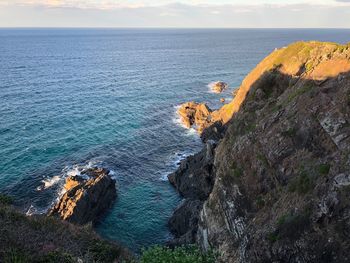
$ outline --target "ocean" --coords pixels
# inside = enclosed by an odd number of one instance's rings
[[[350,42],[350,30],[318,29],[166,29],[0,29],[0,191],[14,196],[17,204],[26,214],[45,213],[60,194],[65,176],[78,172],[82,167],[99,166],[108,168],[116,179],[118,196],[112,208],[96,227],[97,232],[107,239],[116,240],[134,250],[165,242],[171,237],[166,225],[168,218],[181,199],[166,179],[167,174],[173,172],[181,159],[200,150],[202,144],[194,130],[188,130],[182,127],[176,114],[176,107],[184,102],[191,101],[205,102],[214,109],[220,107],[220,98],[232,99],[232,91],[238,87],[245,76],[262,59],[275,49],[299,40],[315,40],[345,43]],[[210,93],[208,85],[214,81],[226,81],[230,88],[222,94]]]

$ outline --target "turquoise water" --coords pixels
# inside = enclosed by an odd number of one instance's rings
[[[30,213],[43,213],[57,197],[65,177],[80,167],[95,165],[111,169],[118,182],[118,197],[113,207],[97,226],[97,231],[104,237],[119,241],[135,250],[142,247],[166,241],[170,236],[166,226],[167,220],[180,198],[164,177],[177,168],[178,161],[185,156],[199,150],[202,144],[193,131],[186,130],[177,123],[175,112],[176,106],[185,101],[194,100],[207,102],[213,108],[220,107],[220,97],[230,98],[230,92],[239,85],[246,74],[265,56],[275,48],[283,46],[293,41],[317,39],[344,43],[350,41],[350,30],[136,30],[26,29],[2,29],[0,35],[0,191],[15,195],[17,204]],[[218,95],[208,92],[207,84],[219,80],[229,83],[230,88],[226,93]]]

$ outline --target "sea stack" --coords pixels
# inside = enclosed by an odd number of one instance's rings
[[[110,207],[116,196],[115,180],[111,178],[108,170],[103,168],[92,168],[82,171],[80,175],[71,176],[67,178],[64,186],[65,192],[49,212],[48,215],[53,216],[57,216],[64,220],[78,224],[85,224],[90,222],[95,223],[98,218],[104,211]]]

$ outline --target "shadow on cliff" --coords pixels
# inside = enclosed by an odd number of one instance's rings
[[[273,107],[273,112],[282,109],[290,102],[302,94],[310,92],[309,95],[314,96],[319,91],[326,93],[331,92],[335,85],[334,84],[342,81],[350,76],[350,71],[341,72],[335,76],[327,77],[327,72],[324,72],[325,76],[318,78],[313,78],[308,75],[306,65],[302,65],[295,76],[283,73],[281,69],[283,65],[278,65],[272,69],[264,72],[249,88],[243,96],[244,96],[243,100],[235,101],[235,97],[230,103],[226,104],[221,108],[215,111],[221,114],[228,114],[232,116],[225,122],[221,121],[216,121],[212,124],[204,129],[201,134],[201,138],[204,143],[210,140],[218,141],[224,137],[225,133],[230,125],[235,119],[236,115],[242,110],[249,111],[253,113],[262,109],[268,105],[269,106]],[[350,106],[350,94],[348,94],[347,101],[347,106]],[[236,111],[229,113],[231,107],[237,107]],[[281,96],[285,99],[282,101],[276,100]],[[252,120],[246,120],[247,125]],[[242,127],[244,133],[244,129],[250,129],[247,127]]]

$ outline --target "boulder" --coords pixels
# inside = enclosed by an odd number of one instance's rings
[[[91,168],[86,170],[82,171],[80,175],[71,176],[67,178],[64,186],[65,192],[51,209],[48,214],[50,216],[57,216],[64,220],[78,224],[85,224],[92,221],[94,223],[103,212],[110,207],[116,196],[115,180],[110,177],[108,169],[100,168]]]
[[[181,105],[178,111],[179,116],[180,115],[182,123],[188,128],[192,126],[196,126],[196,127],[199,132],[203,130],[207,125],[209,122],[208,116],[209,118],[211,111],[207,105],[203,103],[189,102],[188,102]]]
[[[217,82],[212,83],[210,86],[212,92],[216,93],[220,93],[227,89],[228,85],[227,83],[221,81],[217,81]]]

